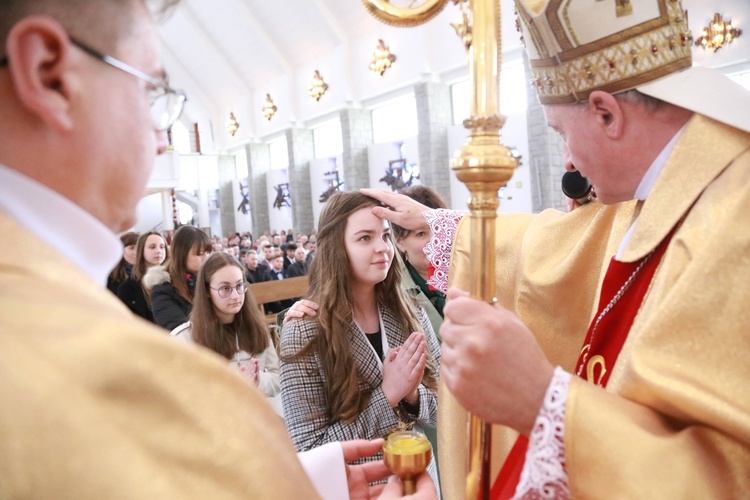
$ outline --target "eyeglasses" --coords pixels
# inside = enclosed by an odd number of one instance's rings
[[[243,295],[248,289],[249,283],[245,282],[232,286],[226,285],[218,288],[208,287],[217,292],[220,298],[226,298],[230,297],[233,291],[237,291],[238,295]]]
[[[173,89],[169,86],[165,79],[157,79],[109,55],[103,54],[88,46],[72,38],[71,43],[93,57],[109,65],[147,82],[156,89],[151,97],[150,111],[154,126],[160,131],[166,131],[175,123],[181,114],[187,98],[184,92]],[[0,60],[0,67],[8,65],[10,59],[6,56]]]

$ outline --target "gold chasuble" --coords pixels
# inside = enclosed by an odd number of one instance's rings
[[[5,236],[0,255],[0,498],[143,499],[305,499],[318,497],[300,465],[283,423],[266,402],[265,396],[227,368],[226,361],[205,350],[170,339],[168,333],[134,316],[115,296],[83,274],[49,246],[0,211],[0,232]]]
[[[606,390],[574,377],[567,397],[565,427],[565,461],[573,498],[737,498],[750,492],[750,389],[747,384],[750,347],[750,223],[750,135],[696,114],[685,128],[647,200],[641,204],[637,227],[619,260],[634,263],[649,254],[671,231],[675,230],[614,366]],[[573,373],[585,336],[597,308],[603,275],[634,215],[637,202],[606,206],[593,202],[567,214],[547,210],[537,215],[499,214],[497,221],[496,273],[498,301],[517,314],[534,333],[551,362]],[[467,448],[466,413],[442,384],[439,395],[440,470],[443,493],[450,500],[464,498]],[[450,285],[468,290],[469,248],[469,224],[464,220],[459,226],[452,253]],[[518,435],[508,428],[493,426],[493,479]]]

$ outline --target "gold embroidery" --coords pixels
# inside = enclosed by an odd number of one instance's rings
[[[616,0],[616,13],[617,17],[621,17],[633,14],[633,8],[629,0]]]
[[[595,355],[588,361],[587,366],[587,380],[592,383],[600,387],[604,387],[601,382],[607,372],[605,360],[602,355]],[[599,374],[597,379],[596,375],[596,367],[601,367]]]

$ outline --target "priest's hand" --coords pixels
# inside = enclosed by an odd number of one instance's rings
[[[379,484],[371,487],[369,483],[384,479],[391,474],[384,464],[382,460],[358,465],[346,465],[346,469],[350,500],[366,500],[378,498],[385,485]],[[349,462],[374,455],[382,449],[384,439],[369,440],[354,440],[341,442],[345,462]]]
[[[387,207],[373,207],[372,211],[374,215],[398,225],[408,230],[416,230],[425,225],[425,220],[423,215],[429,208],[421,204],[409,197],[404,195],[383,190],[366,188],[360,190],[361,194],[374,198],[383,203]]]
[[[441,328],[442,344],[441,377],[462,406],[485,421],[510,426],[526,436],[530,433],[543,401],[544,395],[553,375],[554,368],[546,358],[534,336],[516,315],[498,305],[493,306],[481,301],[470,298],[468,293],[451,287],[448,292],[448,301],[444,309],[446,319]]]

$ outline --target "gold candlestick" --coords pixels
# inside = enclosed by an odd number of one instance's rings
[[[387,438],[383,446],[384,462],[387,468],[402,480],[405,494],[412,494],[416,492],[416,478],[426,470],[432,458],[432,446],[424,434],[413,431],[398,431],[390,434]]]

